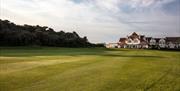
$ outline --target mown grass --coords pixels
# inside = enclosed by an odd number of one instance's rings
[[[41,47],[37,48],[25,47],[16,47],[10,48],[5,47],[0,49],[0,91],[180,91],[180,52],[176,51],[144,50],[130,49],[117,49],[95,48],[59,48]]]

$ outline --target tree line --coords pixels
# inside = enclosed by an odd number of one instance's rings
[[[1,20],[0,18],[0,46],[46,46],[63,47],[102,47],[105,45],[101,44],[93,44],[89,42],[86,36],[82,37],[79,36],[75,31],[73,32],[69,32],[59,31],[57,32],[53,30],[53,29],[46,26],[40,26],[38,25],[34,26],[25,24],[23,25],[17,25],[7,20]]]

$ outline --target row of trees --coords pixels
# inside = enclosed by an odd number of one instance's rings
[[[93,47],[98,46],[100,45],[91,44],[88,40],[86,36],[82,38],[75,32],[70,33],[70,32],[59,31],[59,32],[54,31],[53,29],[46,26],[42,26],[36,25],[37,26],[25,25],[17,25],[7,20],[1,20],[0,18],[0,46],[48,46],[65,47]]]

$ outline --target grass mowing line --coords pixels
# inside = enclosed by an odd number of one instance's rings
[[[11,85],[13,87],[9,87],[6,89],[17,89],[17,87],[26,87],[26,85],[33,83],[34,83],[34,79],[35,81],[36,82],[42,80],[43,80],[52,76],[55,75],[62,73],[62,72],[70,70],[83,65],[87,65],[91,63],[94,63],[99,60],[92,60],[97,58],[95,57],[91,57],[89,58],[88,59],[90,60],[84,60],[71,62],[64,63],[60,64],[56,64],[52,65],[41,66],[34,68],[22,71],[16,72],[13,74],[5,76],[4,74],[3,78],[1,78],[1,82],[5,81],[3,79],[7,79],[6,83]],[[23,84],[19,83],[13,84],[10,83],[15,83],[11,81],[14,79],[17,80],[19,82],[26,82]],[[88,58],[86,56],[86,59]],[[75,59],[77,59],[76,57]],[[79,57],[78,58],[79,60]],[[9,78],[11,79],[8,79]]]
[[[46,60],[48,65],[34,67],[34,68],[21,71],[18,71],[1,76],[0,81],[0,87],[2,91],[37,91],[80,91],[84,90],[89,91],[142,91],[146,89],[153,91],[178,91],[180,82],[179,71],[180,73],[180,65],[179,56],[180,52],[176,52],[149,50],[133,50],[125,49],[127,50],[117,49],[97,49],[99,48],[91,49],[85,49],[81,48],[75,49],[71,49],[65,48],[67,49],[59,48],[43,48],[37,51],[35,49],[29,50],[24,49],[20,50],[16,48],[12,50],[4,50],[2,55],[6,57],[18,57],[24,59],[10,59],[3,61],[1,59],[0,64],[18,63],[25,62],[22,60],[26,60],[32,62],[40,61],[45,62]],[[59,60],[63,56],[67,56],[62,60],[74,60],[84,58],[82,61],[67,62],[58,64],[56,62],[50,65],[49,64],[49,60]],[[162,77],[167,71],[167,69],[172,69],[166,76]],[[7,66],[12,69],[11,65]],[[26,53],[25,55],[22,53]]]
[[[72,76],[72,72],[75,72],[79,69],[81,69],[85,67],[86,68],[88,66],[93,65],[99,63],[97,64],[102,63],[101,60],[97,60],[91,61],[89,60],[88,62],[80,61],[76,62],[72,62],[72,65],[73,64],[78,65],[74,67],[69,69],[65,69],[65,70],[59,73],[57,72],[53,75],[49,76],[45,79],[43,79],[37,82],[33,83],[30,85],[29,85],[26,87],[17,89],[17,91],[21,90],[22,89],[22,91],[25,91],[23,89],[27,90],[26,91],[30,89],[34,89],[32,88],[39,86],[37,87],[41,87],[42,84],[43,86],[47,84],[49,84],[47,83],[53,79],[54,79],[54,81],[57,81],[56,78],[59,79],[57,78]],[[64,63],[67,64],[71,64],[71,63]],[[61,66],[61,64],[58,65]],[[44,90],[45,89],[41,90],[44,91]],[[84,68],[83,70],[85,70]]]
[[[89,83],[85,81],[94,81],[97,86],[96,82],[97,83],[96,81],[100,81],[98,79],[103,78],[106,79],[110,79],[108,78],[110,77],[106,78],[108,76],[104,75],[100,75],[101,74],[104,74],[105,70],[103,70],[104,68],[106,69],[110,67],[110,68],[114,66],[111,66],[115,64],[114,62],[118,62],[119,64],[119,61],[115,61],[112,63],[113,60],[109,61],[111,60],[104,60],[104,58],[97,61],[93,62],[89,64],[80,66],[73,69],[67,70],[62,73],[54,75],[54,76],[49,77],[41,82],[39,84],[39,82],[32,85],[33,86],[28,86],[27,88],[23,88],[24,90],[28,90],[32,88],[37,88],[38,90],[39,91],[45,91],[45,87],[47,90],[48,91],[51,87],[53,91],[55,88],[56,90],[61,88],[66,88],[68,83],[70,87],[72,84],[72,88],[71,86],[72,89],[74,85],[75,87],[79,84],[83,84],[84,86],[88,86]],[[107,70],[107,72],[111,72],[111,70]],[[58,86],[58,83],[62,85],[60,86]],[[69,80],[71,80],[71,83],[69,83]],[[84,80],[84,81],[80,81],[80,80]],[[100,78],[98,77],[100,76]],[[101,81],[103,81],[102,79]],[[49,84],[50,82],[51,84]],[[103,82],[102,84],[104,84]],[[48,86],[50,85],[50,87]],[[76,89],[78,89],[77,87]],[[93,79],[94,77],[94,80]],[[78,82],[79,81],[81,82]]]
[[[131,60],[130,60],[125,64],[127,65],[123,65],[126,67],[123,67],[123,70],[118,70],[121,71],[123,73],[121,77],[123,77],[123,74],[126,73],[125,75],[127,76],[127,82],[126,80],[122,81],[126,83],[123,83],[122,86],[119,87],[123,89],[123,91],[139,91],[143,90],[144,87],[146,87],[146,85],[144,86],[145,85],[141,83],[145,82],[142,80],[145,79],[149,78],[149,75],[154,75],[149,73],[153,73],[156,72],[156,71],[157,69],[158,72],[158,68],[162,66],[163,70],[165,67],[157,62],[155,61],[161,61],[160,58],[153,58],[153,61],[150,60],[152,59],[146,58],[147,59],[143,58],[145,59],[141,58],[131,58]],[[129,84],[129,87],[125,86],[123,84],[127,84],[125,85]],[[156,70],[155,70],[152,70],[155,68],[156,69]],[[151,79],[153,78],[150,79],[152,80],[155,78]],[[157,77],[159,77],[158,74]],[[117,89],[119,89],[118,86]],[[122,87],[127,87],[125,88]],[[113,89],[115,89],[114,87]],[[144,79],[141,79],[142,78]],[[140,80],[137,80],[138,79]],[[130,81],[131,80],[133,81]]]
[[[15,63],[1,64],[0,65],[1,70],[0,73],[2,75],[9,74],[13,72],[21,71],[34,68],[36,67],[50,65],[63,63],[70,62],[80,61],[85,59],[88,57],[81,57],[78,59],[74,57],[72,57],[70,58],[63,59],[49,60],[34,61],[30,61],[24,62],[26,61]]]
[[[170,70],[166,70],[168,71],[161,76],[155,81],[144,89],[144,91],[147,91],[157,84],[159,82],[169,74],[172,69],[168,69]]]
[[[40,56],[26,57],[14,57],[0,56],[0,64],[6,64],[20,62],[18,63],[23,62],[27,62],[34,61],[34,62],[38,61],[39,62],[40,61],[51,60],[66,59],[66,60],[74,57],[72,56]]]

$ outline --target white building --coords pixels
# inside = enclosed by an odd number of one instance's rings
[[[156,45],[156,40],[153,38],[152,38],[149,43],[149,45],[154,46]]]
[[[159,38],[145,37],[144,35],[140,35],[134,32],[135,33],[133,33],[129,36],[128,36],[125,38],[120,38],[119,42],[117,43],[119,44],[114,43],[116,44],[110,44],[109,47],[117,48],[115,47],[122,48],[147,48],[162,49],[180,49],[180,37],[171,37]]]
[[[106,48],[118,48],[118,43],[108,43],[110,44],[106,44]]]
[[[164,38],[162,38],[160,39],[158,44],[160,48],[166,48],[166,42]]]
[[[135,33],[133,33],[129,36],[126,37],[128,38],[120,38],[119,43],[118,43],[120,48],[148,48],[148,42],[146,40],[144,35],[138,35],[138,34],[134,32]]]

